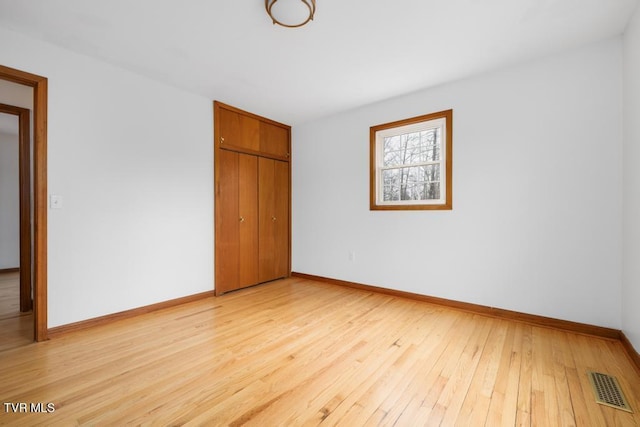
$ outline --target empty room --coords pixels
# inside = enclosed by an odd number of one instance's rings
[[[134,0],[0,0],[0,425],[415,426],[640,426],[640,5],[638,0],[351,1],[297,0],[208,1]]]

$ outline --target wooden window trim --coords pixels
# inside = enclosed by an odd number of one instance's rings
[[[453,156],[452,143],[453,137],[452,130],[453,126],[452,121],[453,109],[442,111],[383,124],[370,127],[370,210],[452,210],[453,206],[452,201],[452,162]],[[434,120],[444,118],[446,121],[446,132],[444,144],[446,153],[445,162],[445,178],[446,182],[445,197],[445,203],[441,204],[386,204],[382,205],[377,203],[377,181],[376,133],[383,130]]]

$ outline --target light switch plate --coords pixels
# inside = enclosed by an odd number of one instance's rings
[[[52,194],[50,196],[50,208],[53,209],[61,209],[62,207],[62,197],[58,195]]]

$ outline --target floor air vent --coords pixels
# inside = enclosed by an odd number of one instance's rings
[[[593,388],[597,403],[630,412],[633,412],[628,404],[616,378],[612,376],[595,372],[588,372],[589,379]]]

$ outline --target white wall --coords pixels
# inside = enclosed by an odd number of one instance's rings
[[[0,132],[0,269],[16,268],[20,266],[19,251],[20,244],[19,225],[19,139],[17,134],[6,133]],[[18,127],[18,116],[2,114],[14,120],[16,131]]]
[[[0,28],[0,59],[4,65],[47,77],[49,85],[48,112],[48,192],[62,197],[62,209],[48,210],[48,326],[52,327],[197,293],[213,289],[213,199],[212,100],[175,89],[121,69]]]
[[[625,289],[621,291],[622,205],[622,41],[615,39],[554,57],[397,98],[294,128],[293,201],[293,269],[297,271],[570,320],[624,329],[638,347],[637,315],[626,302],[623,321],[620,315],[621,300],[637,300],[638,273],[625,270]],[[48,168],[49,191],[62,197],[63,209],[49,211],[49,327],[60,325],[213,289],[213,176],[211,100],[193,95],[99,62],[0,28],[1,64],[49,77]],[[368,210],[368,131],[370,126],[448,108],[454,108],[454,210],[449,212],[372,212]],[[639,38],[626,35],[627,76],[638,58],[631,60]],[[636,193],[640,177],[626,177],[625,194]],[[637,259],[638,239],[625,239],[637,252],[626,252],[625,259]],[[638,129],[627,122],[627,136]],[[355,262],[348,261],[348,251],[356,252]],[[626,204],[625,213],[629,220],[632,207]]]
[[[621,39],[617,38],[528,64],[411,94],[320,120],[293,127],[293,271],[306,273],[613,328],[621,327],[620,305],[621,297],[622,75]],[[454,108],[453,210],[408,212],[368,211],[369,151],[369,126],[450,108]],[[348,261],[348,251],[355,252],[355,262]]]
[[[640,352],[640,76],[640,8],[637,9],[624,35],[624,124],[624,194],[623,227],[624,238],[623,255],[622,316],[622,330],[635,347],[636,351]]]

